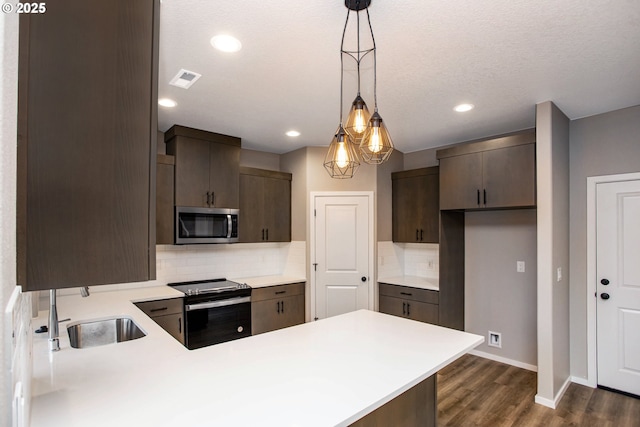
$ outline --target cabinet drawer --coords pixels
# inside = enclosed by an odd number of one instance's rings
[[[163,316],[171,314],[182,314],[183,310],[183,298],[174,298],[172,299],[165,299],[136,303],[135,305],[143,311],[144,313],[153,318],[159,316]]]
[[[433,304],[439,304],[439,291],[423,289],[379,283],[379,294],[401,299],[423,302]]]
[[[285,297],[304,294],[304,290],[305,282],[291,284],[271,286],[253,289],[251,298],[253,302]]]

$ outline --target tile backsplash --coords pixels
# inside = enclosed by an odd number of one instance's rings
[[[388,241],[378,242],[378,278],[401,276],[412,276],[439,279],[439,244],[431,244],[395,243]]]

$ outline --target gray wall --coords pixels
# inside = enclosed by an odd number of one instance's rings
[[[469,212],[465,214],[465,330],[485,337],[486,341],[476,349],[480,351],[535,366],[537,362],[536,295],[537,282],[536,265],[536,209],[531,209],[478,212]],[[502,337],[502,348],[488,347],[488,331],[499,332]],[[525,261],[525,273],[516,272],[516,261]]]
[[[563,386],[570,376],[569,335],[569,202],[569,119],[551,102],[545,102],[537,105],[536,115],[537,197],[537,258],[538,262],[537,281],[538,387],[536,401],[552,407],[561,394]],[[562,272],[562,280],[555,277],[559,268]]]
[[[640,172],[640,105],[603,114],[576,120],[571,123],[570,148],[570,168],[571,172],[570,187],[570,206],[571,216],[570,231],[571,253],[570,265],[571,277],[570,281],[571,341],[571,372],[574,377],[587,378],[587,296],[586,211],[587,177],[625,173]]]
[[[240,166],[256,168],[276,171],[280,171],[280,155],[272,153],[246,149],[242,148],[240,154]]]

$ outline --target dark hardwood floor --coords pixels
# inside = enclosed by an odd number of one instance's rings
[[[438,426],[485,426],[489,427],[512,426],[581,426],[607,427],[640,426],[640,399],[625,396],[617,393],[587,387],[572,383],[555,410],[533,403],[536,392],[536,373],[519,368],[471,355],[466,355],[438,373]]]

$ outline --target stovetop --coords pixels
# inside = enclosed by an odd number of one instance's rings
[[[214,279],[184,282],[170,283],[168,285],[188,296],[204,295],[209,294],[215,294],[246,289],[251,289],[247,284],[234,282],[223,278]]]

